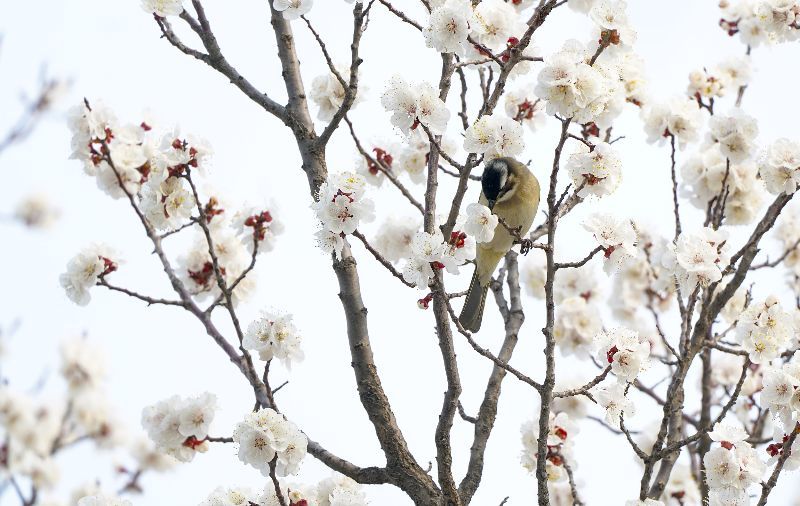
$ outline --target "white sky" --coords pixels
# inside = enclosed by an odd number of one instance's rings
[[[305,338],[306,361],[288,372],[278,367],[273,381],[292,380],[278,397],[285,414],[330,450],[362,466],[383,464],[376,440],[357,399],[335,279],[326,256],[313,248],[314,225],[305,181],[290,133],[209,68],[180,54],[159,37],[156,25],[135,1],[63,0],[0,3],[0,31],[4,36],[0,65],[0,125],[17,116],[19,90],[32,89],[41,63],[47,63],[51,74],[70,78],[74,85],[61,110],[85,97],[104,100],[122,117],[136,122],[144,109],[152,111],[165,128],[174,124],[210,140],[216,153],[210,179],[232,202],[276,202],[287,229],[274,252],[262,257],[257,271],[259,296],[239,310],[245,322],[265,307],[292,312]],[[64,338],[85,332],[108,351],[109,389],[120,418],[138,434],[141,407],[174,394],[191,395],[207,390],[219,395],[221,408],[213,425],[213,434],[226,436],[253,403],[251,390],[194,319],[173,308],[147,308],[131,299],[96,290],[90,307],[81,309],[68,301],[56,282],[69,257],[89,243],[102,240],[122,252],[126,261],[114,282],[154,295],[169,295],[169,287],[127,205],[101,194],[75,161],[68,161],[69,135],[61,114],[53,114],[24,146],[6,152],[0,159],[0,213],[7,213],[22,194],[44,190],[63,211],[55,230],[36,234],[0,222],[4,279],[0,299],[0,325],[19,318],[23,327],[10,344],[2,373],[23,389],[46,372],[56,373],[58,343]],[[444,389],[444,378],[431,315],[416,309],[417,292],[404,288],[356,245],[376,361],[399,422],[419,462],[435,461],[433,433]],[[639,33],[637,49],[646,59],[651,91],[661,99],[684,92],[689,71],[744,52],[743,46],[716,27],[719,16],[715,1],[677,0],[669,2],[630,1],[630,15]],[[363,44],[362,81],[369,86],[368,100],[352,114],[364,140],[395,139],[377,99],[390,75],[400,73],[410,80],[438,80],[439,56],[424,48],[419,35],[376,5]],[[635,109],[627,111],[614,130],[627,138],[618,145],[625,161],[625,180],[618,194],[595,207],[639,218],[668,233],[671,216],[667,149],[646,146]],[[473,504],[492,505],[511,495],[509,506],[535,503],[535,479],[519,466],[519,426],[536,412],[538,400],[531,390],[510,377],[505,381],[497,424],[489,444],[484,480]],[[284,100],[266,2],[250,0],[206,0],[208,13],[225,53],[244,75],[275,99]],[[136,505],[196,504],[218,485],[248,485],[261,489],[265,482],[256,470],[239,465],[232,447],[217,448],[168,474],[144,476],[145,496],[133,499]],[[796,134],[797,44],[754,51],[758,78],[747,92],[743,106],[760,120],[761,142]],[[578,478],[584,483],[583,498],[591,505],[619,504],[635,495],[641,474],[626,443],[595,425],[585,425],[577,440]],[[340,0],[319,0],[310,17],[339,61],[349,58],[350,9]],[[539,378],[543,304],[526,297],[527,318],[513,364]],[[585,41],[590,35],[587,21],[561,7],[537,34],[536,43],[547,54],[561,46],[565,33]],[[98,461],[88,446],[63,459],[65,480],[70,486],[99,478],[113,490],[119,482],[109,480],[110,458]],[[466,410],[476,412],[490,367],[457,337]],[[528,137],[526,155],[542,178],[551,160],[556,136],[552,121],[544,131]],[[324,71],[324,61],[303,24],[294,23],[306,82]],[[583,210],[563,221],[565,259],[583,257],[590,244],[579,225]],[[388,214],[413,217],[415,211],[385,188],[373,193],[380,219],[365,229],[370,236]],[[453,432],[456,477],[461,479],[472,438],[472,426],[457,419]],[[331,170],[351,169],[356,150],[341,131],[328,151]],[[503,336],[492,300],[479,342],[496,350]],[[392,487],[369,487],[373,505],[403,505],[409,502]],[[314,483],[328,472],[309,456],[298,479]],[[790,504],[795,474],[783,477],[772,504]],[[595,376],[595,370],[567,362],[561,368],[584,380]],[[648,423],[648,401],[642,400],[642,413],[630,423],[638,428]],[[422,20],[415,1],[395,3]],[[467,275],[447,281],[453,291],[464,289]],[[453,192],[449,181],[440,188],[444,196]],[[531,75],[511,87],[534,82]],[[7,493],[0,504],[16,504]],[[169,245],[179,254],[180,239]],[[685,219],[698,216],[687,209]]]

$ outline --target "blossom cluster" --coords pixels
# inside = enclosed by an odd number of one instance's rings
[[[265,311],[261,317],[251,323],[246,330],[242,344],[246,349],[258,352],[261,360],[268,361],[276,358],[280,360],[289,368],[293,362],[303,361],[304,355],[301,347],[302,339],[292,320],[292,316]]]
[[[582,197],[592,196],[601,197],[612,194],[621,185],[622,175],[622,163],[617,153],[612,146],[604,142],[600,142],[590,149],[582,144],[578,151],[574,153],[569,157],[566,168],[575,186],[581,189],[577,194]]]
[[[643,370],[647,368],[651,345],[647,340],[642,340],[637,332],[622,327],[614,330],[600,332],[595,338],[594,345],[597,361],[603,364],[609,364],[611,371],[617,378],[618,382],[599,386],[596,390],[597,401],[606,411],[605,419],[608,424],[614,427],[619,427],[621,415],[632,417],[635,413],[635,404],[626,396],[628,383],[632,383]]]
[[[667,268],[673,270],[683,290],[684,298],[698,286],[706,287],[721,280],[723,270],[728,266],[731,256],[728,241],[728,233],[723,230],[715,230],[708,227],[704,227],[696,231],[685,231],[679,236],[675,245],[671,245],[670,250],[662,259],[662,264]]]
[[[574,472],[576,465],[573,450],[575,438],[579,431],[578,425],[570,419],[569,413],[563,412],[555,413],[551,412],[549,417],[547,441],[546,469],[548,482],[566,482],[568,475],[565,465],[570,466]],[[524,424],[521,429],[521,436],[523,449],[521,455],[521,463],[524,468],[531,472],[535,471],[538,451],[537,444],[539,429],[538,421],[531,421]]]
[[[502,0],[488,0],[474,6],[469,0],[445,0],[432,10],[428,22],[424,27],[423,32],[427,46],[433,48],[442,53],[451,53],[471,58],[480,56],[484,53],[499,53],[507,49],[510,39],[521,36],[525,29],[522,19],[513,5]]]
[[[796,344],[794,318],[785,310],[775,297],[771,297],[762,302],[752,304],[742,313],[738,319],[736,330],[736,339],[742,347],[749,355],[752,362],[758,364],[768,363],[776,358],[792,344]]]
[[[386,110],[392,113],[391,124],[408,137],[421,126],[429,131],[434,135],[440,135],[444,133],[451,114],[445,104],[439,97],[438,91],[429,82],[423,82],[413,87],[397,74],[391,80],[381,98],[381,103]]]
[[[77,506],[132,506],[131,501],[116,496],[104,494],[95,494],[97,495],[86,496],[77,501]]]
[[[601,332],[594,338],[594,345],[596,353],[596,360],[602,364],[609,364],[612,372],[617,378],[620,383],[632,383],[643,369],[647,368],[647,362],[650,352],[650,342],[641,340],[637,332],[623,328],[619,328]]]
[[[603,302],[601,286],[593,268],[589,264],[578,268],[561,270],[555,279],[554,286],[554,298],[557,305],[553,333],[553,337],[560,352],[566,356],[589,357],[591,353],[591,347],[594,337],[602,330],[603,324],[600,310]],[[538,299],[545,299],[544,287],[546,274],[546,267],[541,256],[522,264],[521,281],[528,293]]]
[[[446,241],[441,231],[438,227],[431,233],[420,230],[415,234],[410,244],[411,256],[407,260],[402,272],[403,278],[408,282],[413,284],[420,290],[426,289],[434,277],[435,271],[445,269],[452,274],[458,274],[459,267],[475,257],[476,247],[476,240],[457,226]]]
[[[150,201],[143,201],[143,212],[151,216],[158,214],[152,207],[160,208],[163,219],[153,224],[159,228],[167,228],[168,224],[187,218],[193,205],[192,196],[186,189],[182,181],[167,181],[172,178],[180,177],[192,169],[201,170],[205,165],[211,151],[203,141],[193,138],[181,139],[176,132],[169,132],[161,136],[156,135],[151,125],[146,120],[137,125],[120,123],[113,112],[101,103],[91,104],[87,101],[70,110],[69,126],[72,131],[72,158],[82,161],[85,173],[96,178],[98,187],[114,198],[132,197],[140,192],[145,184],[149,185],[148,191],[155,195],[160,192],[161,196]]]
[[[465,133],[464,148],[467,152],[483,154],[489,159],[499,157],[520,155],[524,150],[523,129],[521,123],[512,118],[499,115],[483,115]]]
[[[91,300],[90,290],[100,280],[118,269],[119,261],[117,254],[105,245],[92,245],[79,253],[68,262],[66,271],[60,275],[59,282],[69,299],[81,306],[86,306]]]
[[[234,429],[233,438],[238,447],[238,456],[241,461],[259,470],[264,476],[268,476],[270,472],[270,463],[275,459],[276,472],[280,476],[298,473],[301,462],[306,455],[308,440],[295,424],[288,420],[284,416],[269,408],[263,408],[255,412],[249,413],[244,420],[238,423]]]
[[[184,11],[183,0],[142,0],[141,3],[142,9],[146,12],[154,14],[160,17],[173,16],[179,15]]]
[[[644,122],[644,129],[650,143],[663,143],[667,139],[674,139],[680,148],[699,140],[704,118],[695,100],[683,97],[675,97],[667,101],[652,102],[642,110],[642,118]]]
[[[604,265],[606,272],[610,272],[630,258],[634,257],[639,253],[636,247],[637,239],[637,234],[632,222],[607,213],[594,213],[585,220],[583,227],[592,234],[604,252],[605,263]]]
[[[607,128],[620,113],[627,99],[626,86],[616,66],[616,59],[611,53],[591,64],[591,59],[595,50],[576,40],[568,40],[560,51],[547,58],[545,67],[540,71],[535,92],[538,97],[546,101],[548,114],[571,118],[581,124],[594,123],[601,128]]]
[[[642,309],[650,307],[659,311],[668,311],[674,299],[675,285],[672,269],[665,268],[660,261],[669,250],[669,243],[665,238],[651,235],[637,225],[636,230],[638,237],[637,247],[638,253],[633,256],[629,256],[619,266],[613,281],[612,293],[616,294],[610,301],[611,308],[615,317],[629,325],[639,328],[638,312]]]
[[[714,99],[730,95],[732,92],[736,93],[740,89],[748,85],[752,76],[752,69],[749,55],[731,58],[711,67],[692,71],[689,75],[689,83],[687,91],[689,95],[699,101]]]
[[[536,97],[535,93],[526,87],[522,87],[516,90],[506,91],[504,99],[504,108],[507,116],[520,123],[528,127],[531,131],[535,131],[542,127],[545,122],[546,114],[546,105],[544,101]]]
[[[248,275],[257,254],[267,253],[273,249],[278,235],[284,231],[283,223],[275,216],[275,206],[264,207],[244,206],[241,210],[231,213],[217,197],[211,196],[203,209],[211,245],[204,231],[197,230],[191,248],[177,258],[179,276],[188,290],[200,300],[207,299],[218,299],[222,296],[219,277],[228,291],[232,291],[232,302],[236,304],[248,298],[255,288],[254,278]]]
[[[776,194],[784,193],[791,196],[800,186],[800,143],[785,139],[778,139],[767,148],[760,158],[759,163],[759,173],[766,185],[767,190],[771,193]]]
[[[487,207],[478,203],[473,203],[466,206],[467,216],[459,215],[454,228],[446,241],[438,225],[431,234],[420,229],[411,236],[411,229],[406,229],[407,239],[400,243],[395,243],[395,247],[407,254],[405,266],[402,270],[403,278],[421,290],[426,289],[433,278],[436,271],[444,269],[451,274],[458,274],[460,266],[475,258],[477,244],[491,242],[499,223],[498,217]],[[420,302],[423,307],[427,307],[427,303]]]
[[[404,174],[414,184],[423,184],[426,180],[431,144],[428,138],[424,133],[417,129],[401,144],[386,140],[372,143],[372,148],[365,151],[367,155],[359,153],[356,162],[356,171],[365,178],[367,182],[376,186],[381,186],[388,176],[396,178]],[[457,148],[450,138],[444,137],[438,143],[442,150],[447,153],[454,153]]]
[[[317,118],[322,121],[331,121],[342,106],[347,95],[345,87],[336,75],[332,71],[328,73],[318,76],[312,80],[309,92],[309,97],[314,104],[319,108]],[[351,110],[362,100],[365,92],[365,86],[361,85],[356,93]],[[345,70],[341,68],[337,68],[338,75],[347,83],[349,83],[350,75],[349,69]]]
[[[709,139],[711,143],[717,144],[722,155],[732,162],[741,162],[746,160],[754,154],[755,146],[755,139],[758,134],[758,128],[755,119],[745,114],[739,109],[734,109],[725,115],[717,114],[709,118]]]
[[[13,217],[25,226],[34,229],[46,229],[51,227],[59,218],[60,212],[46,195],[38,193],[34,193],[26,196],[18,202],[14,210]]]
[[[327,253],[334,253],[340,258],[344,245],[344,236],[351,234],[357,230],[361,222],[368,222],[374,219],[374,204],[366,195],[366,180],[360,175],[349,172],[329,176],[328,180],[322,184],[319,189],[317,199],[312,206],[322,227],[316,234],[317,241],[321,249]]]
[[[178,258],[178,274],[190,293],[200,298],[221,296],[220,278],[228,289],[232,289],[234,302],[244,299],[252,289],[253,281],[245,278],[252,255],[272,250],[276,236],[283,231],[283,226],[276,218],[274,208],[250,207],[234,212],[222,205],[218,198],[211,196],[203,203],[191,175],[204,173],[212,152],[205,142],[192,136],[183,137],[177,129],[160,134],[146,120],[136,124],[121,124],[112,111],[100,103],[90,105],[88,101],[72,109],[70,118],[73,157],[83,163],[85,172],[96,179],[99,187],[114,198],[127,197],[146,222],[150,235],[160,231],[170,233],[191,225],[203,226],[208,232],[196,230],[196,239],[190,250]],[[101,248],[92,248],[73,258],[60,281],[72,301],[85,306],[90,300],[88,291],[98,280],[117,268],[116,260]]]
[[[681,195],[687,197],[690,203],[699,209],[707,209],[710,202],[724,193],[725,224],[738,225],[751,223],[757,217],[765,198],[764,184],[758,179],[759,169],[751,159],[736,163],[732,162],[723,155],[719,144],[712,144],[700,148],[700,150],[690,156],[681,168]]]
[[[335,474],[313,485],[280,481],[280,487],[284,500],[288,498],[290,505],[325,506],[364,506],[368,504],[363,488],[353,480],[340,474]],[[198,506],[232,506],[245,505],[268,506],[280,506],[282,503],[278,497],[274,483],[270,481],[260,494],[244,487],[218,487]]]
[[[768,366],[764,372],[762,382],[763,387],[760,394],[761,404],[769,409],[788,432],[794,427],[800,414],[800,373],[800,362],[793,357],[790,361],[780,366],[776,365]]]
[[[800,278],[800,248],[796,247],[800,244],[800,208],[795,207],[787,207],[784,211],[775,230],[774,235],[781,245],[783,251],[789,252],[784,260],[784,264],[796,279]]]
[[[731,36],[738,34],[742,42],[752,47],[757,47],[763,44],[769,44],[793,41],[800,39],[800,3],[796,0],[723,0],[719,3],[722,10],[722,18],[719,25]]]
[[[185,398],[173,396],[143,409],[141,422],[143,427],[158,450],[183,462],[190,462],[198,452],[202,453],[208,450],[208,432],[217,408],[217,400],[214,394],[206,392],[195,397]]]
[[[411,257],[412,253],[411,246],[413,239],[421,225],[420,220],[415,217],[402,218],[395,216],[389,216],[380,226],[378,231],[373,240],[372,244],[381,255],[390,262],[397,263],[404,259]]]
[[[61,346],[59,373],[66,386],[66,392],[60,400],[40,399],[38,393],[29,392],[6,384],[0,388],[0,429],[4,433],[1,447],[3,474],[14,479],[28,481],[40,492],[43,502],[58,504],[53,495],[60,486],[63,452],[77,442],[90,440],[97,450],[131,450],[141,474],[150,470],[164,470],[170,466],[170,459],[148,460],[141,457],[153,450],[151,445],[135,443],[128,438],[124,427],[110,404],[105,388],[105,357],[96,343],[81,336],[63,341]],[[84,496],[96,495],[100,489],[83,487],[75,490],[70,504],[74,504]]]
[[[740,427],[717,422],[713,431],[708,434],[711,439],[720,444],[708,451],[703,460],[706,472],[705,479],[710,489],[710,504],[749,504],[748,487],[760,482],[768,466],[758,457],[757,452],[746,440],[749,436],[747,432]]]

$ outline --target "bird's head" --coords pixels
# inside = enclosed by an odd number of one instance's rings
[[[489,209],[492,209],[496,203],[506,200],[512,197],[516,189],[518,181],[523,177],[522,171],[528,171],[524,165],[512,158],[503,157],[492,159],[486,163],[481,179],[483,193],[487,200]]]

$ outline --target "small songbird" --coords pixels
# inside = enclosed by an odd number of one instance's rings
[[[524,238],[533,223],[540,199],[540,186],[538,180],[525,165],[512,158],[504,157],[490,160],[485,166],[481,179],[482,191],[478,202],[489,208],[496,216],[504,221],[508,228],[501,223],[497,224],[493,238],[490,242],[477,244],[476,266],[459,319],[465,329],[475,332],[480,329],[488,288],[493,274],[501,259],[510,251],[516,239],[508,230],[519,230],[518,236]]]

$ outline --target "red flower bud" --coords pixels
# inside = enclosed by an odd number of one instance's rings
[[[613,346],[607,353],[607,360],[609,364],[613,363],[614,361],[614,355],[619,351],[617,347],[618,346]]]

